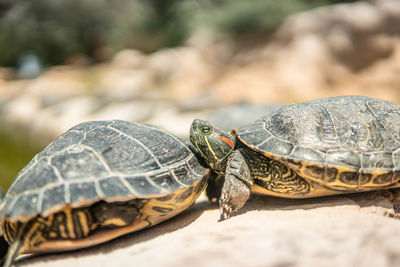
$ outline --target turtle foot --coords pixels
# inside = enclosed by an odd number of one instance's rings
[[[220,211],[220,221],[230,218],[232,214],[238,211],[247,201],[250,195],[250,188],[246,184],[239,180],[231,177],[227,177],[223,187],[221,196],[219,201]]]
[[[222,221],[227,219],[230,218],[232,213],[233,209],[232,205],[229,204],[229,198],[228,193],[224,193],[221,197],[220,202],[220,217],[219,221]]]
[[[388,212],[385,212],[384,215],[385,216],[396,219],[400,219],[400,190],[398,189],[388,189],[390,190],[386,190],[382,191],[384,197],[386,197],[393,202],[393,210]]]
[[[386,212],[385,211],[384,216],[390,217],[388,218],[400,219],[400,214],[392,211],[390,212]]]

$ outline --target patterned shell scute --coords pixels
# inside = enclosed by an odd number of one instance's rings
[[[400,105],[372,98],[359,96],[342,96],[340,97],[325,98],[297,104],[287,105],[249,125],[243,127],[237,130],[238,138],[250,148],[279,160],[287,160],[291,162],[303,162],[310,166],[328,166],[334,168],[345,168],[351,172],[358,171],[364,173],[380,171],[386,172],[393,171],[400,171]]]
[[[82,123],[72,128],[60,136],[41,152],[37,154],[27,166],[20,171],[7,193],[4,201],[1,205],[0,218],[7,216],[12,220],[27,220],[38,214],[45,216],[62,208],[66,205],[77,207],[89,205],[103,199],[108,202],[121,201],[137,198],[148,198],[165,195],[179,189],[190,187],[205,176],[207,169],[201,166],[189,148],[172,134],[152,126],[115,120],[113,121],[97,121]]]

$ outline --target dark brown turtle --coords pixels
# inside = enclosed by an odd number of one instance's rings
[[[17,176],[6,194],[0,207],[0,222],[4,237],[10,245],[4,266],[9,266],[19,253],[35,253],[77,249],[101,243],[117,237],[158,223],[174,216],[192,205],[205,186],[208,169],[201,166],[192,151],[181,141],[173,135],[156,127],[123,121],[93,121],[80,124],[67,131],[36,156],[32,160]]]
[[[268,195],[291,198],[304,198],[400,187],[400,105],[398,104],[361,96],[340,96],[284,106],[252,123],[233,131],[229,134],[217,129],[207,121],[195,120],[191,127],[191,141],[214,172],[213,179],[210,179],[207,191],[208,197],[215,200],[220,198],[221,219],[225,219],[244,205],[251,192]]]

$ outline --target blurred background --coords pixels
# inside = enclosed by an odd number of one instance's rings
[[[96,0],[0,0],[0,186],[6,189],[19,170],[40,150],[60,134],[79,122],[90,120],[119,119],[154,124],[185,138],[193,118],[208,118],[228,129],[252,120],[279,105],[335,95],[365,95],[400,103],[400,0],[343,1],[333,0],[254,0],[250,1],[230,0]]]

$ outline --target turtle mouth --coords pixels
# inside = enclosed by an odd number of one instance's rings
[[[190,138],[189,136],[190,141],[195,148],[203,155],[203,153],[202,153],[205,147],[206,147],[203,143],[199,141],[198,137],[194,131],[192,132],[191,130],[190,134]]]

